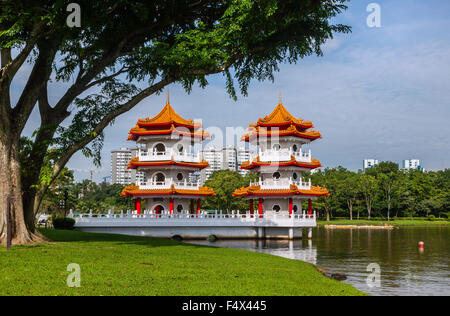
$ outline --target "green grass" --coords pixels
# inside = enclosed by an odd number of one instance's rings
[[[192,245],[163,239],[106,234],[93,234],[74,231],[43,230],[41,231],[54,242],[30,246],[14,246],[8,253],[4,247],[0,247],[0,295],[184,295],[231,295],[365,295],[351,286],[322,276],[311,264],[270,255],[241,250]],[[75,262],[81,266],[81,288],[70,288],[65,284],[69,273],[66,266]]]
[[[385,223],[389,225],[396,226],[443,226],[450,225],[450,221],[440,221],[418,220],[405,219],[391,220],[390,221],[384,220],[352,220],[338,219],[336,220],[331,220],[330,222],[324,221],[319,221],[316,223],[320,226],[331,225],[357,225],[361,226],[368,225],[384,225]]]

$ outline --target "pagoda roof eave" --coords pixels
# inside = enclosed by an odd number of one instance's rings
[[[139,161],[139,157],[134,157],[136,158],[132,158],[128,164],[127,169],[137,169],[138,167],[145,166],[167,166],[171,165],[178,166],[195,168],[202,169],[209,167],[209,163],[205,160],[201,160],[199,163],[193,162],[188,162],[178,161],[173,159],[169,160],[155,161],[147,161],[143,162]]]
[[[137,141],[137,139],[141,136],[150,136],[167,135],[176,134],[174,135],[185,136],[190,137],[194,139],[198,139],[203,140],[211,137],[209,133],[202,130],[194,132],[187,132],[178,130],[174,128],[172,128],[165,130],[143,130],[137,131],[137,128],[134,128],[130,130],[129,135],[127,139],[127,141]]]
[[[168,99],[166,104],[163,108],[157,115],[152,118],[138,119],[138,125],[143,126],[156,126],[171,125],[171,124],[193,128],[198,128],[202,126],[200,124],[189,119],[189,120],[185,119],[175,112],[175,111],[170,104]]]
[[[160,189],[141,189],[136,185],[130,185],[125,187],[122,191],[121,196],[129,197],[130,196],[169,196],[173,195],[186,196],[200,196],[198,197],[214,196],[215,194],[213,189],[208,187],[201,187],[197,190],[183,189],[177,189],[173,184],[170,188]]]
[[[261,189],[259,185],[244,187],[234,191],[233,196],[236,197],[259,196],[299,196],[314,197],[329,196],[329,191],[325,188],[315,186],[311,186],[311,190],[306,190],[300,189],[295,185],[291,185],[290,189]]]

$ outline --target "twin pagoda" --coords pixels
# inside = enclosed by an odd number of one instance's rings
[[[167,97],[167,103],[159,114],[152,118],[139,119],[135,127],[130,130],[128,140],[144,145],[144,149],[139,149],[137,157],[130,159],[127,169],[136,169],[145,173],[147,181],[125,187],[121,195],[131,197],[134,201],[134,210],[140,215],[142,211],[142,202],[145,201],[145,211],[152,214],[162,214],[201,213],[201,202],[205,197],[214,195],[214,190],[200,185],[199,181],[190,182],[190,174],[209,166],[208,162],[202,159],[199,154],[192,153],[193,146],[211,136],[203,130],[200,123],[184,119],[174,111]]]
[[[319,160],[312,158],[310,150],[304,151],[302,146],[318,139],[322,138],[320,132],[312,130],[313,126],[312,121],[305,121],[290,114],[283,105],[280,98],[279,103],[270,115],[260,119],[255,123],[249,125],[248,133],[242,136],[242,141],[248,142],[259,149],[257,156],[241,165],[241,169],[251,170],[259,175],[258,180],[252,183],[247,187],[238,189],[234,192],[234,196],[249,199],[250,213],[254,213],[255,201],[257,205],[259,217],[269,214],[284,216],[300,215],[303,209],[307,209],[301,203],[308,200],[308,215],[312,217],[312,200],[322,196],[328,196],[328,191],[324,188],[312,185],[310,179],[306,181],[304,175],[308,175],[313,170],[322,166]]]
[[[202,128],[200,123],[184,119],[174,111],[167,97],[167,103],[159,114],[152,118],[139,119],[136,126],[130,130],[128,140],[144,145],[139,151],[138,156],[129,161],[128,168],[145,172],[147,181],[125,187],[121,195],[134,199],[134,208],[138,215],[143,213],[141,202],[145,201],[145,212],[153,214],[180,214],[184,213],[197,214],[201,213],[201,201],[206,197],[214,195],[214,190],[189,180],[191,173],[210,166],[198,153],[193,153],[193,146],[210,137]],[[249,200],[249,213],[254,217],[268,217],[272,215],[283,217],[299,216],[305,207],[302,203],[308,201],[308,214],[312,216],[311,201],[321,196],[328,196],[328,191],[324,188],[312,185],[310,180],[305,180],[304,175],[321,166],[321,162],[311,157],[311,150],[303,151],[302,146],[320,138],[321,134],[313,129],[312,121],[305,121],[290,114],[280,101],[271,114],[249,125],[248,133],[242,136],[242,140],[257,148],[257,155],[241,165],[241,169],[246,169],[258,174],[258,180],[245,187],[235,190],[234,196]],[[253,215],[257,211],[258,216]]]

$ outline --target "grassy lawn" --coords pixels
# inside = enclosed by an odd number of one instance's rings
[[[440,221],[418,220],[405,219],[393,220],[388,221],[386,220],[356,220],[351,220],[353,221],[342,219],[332,220],[330,222],[324,221],[319,221],[316,223],[320,226],[329,225],[359,225],[363,226],[364,225],[382,225],[386,224],[396,226],[425,226],[450,225],[450,221]]]
[[[192,245],[163,239],[104,234],[93,234],[74,231],[41,230],[53,242],[31,246],[14,246],[8,253],[4,247],[0,247],[0,295],[195,295],[360,295],[364,294],[351,286],[322,276],[313,265],[299,261],[241,250]],[[81,268],[81,288],[70,288],[66,285],[67,268],[70,263],[78,263]]]

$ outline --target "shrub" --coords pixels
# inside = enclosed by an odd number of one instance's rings
[[[72,230],[74,229],[75,221],[74,219],[70,218],[54,218],[52,222],[55,229],[59,229]]]
[[[436,219],[437,218],[433,215],[429,215],[427,219],[430,221],[435,221]]]

